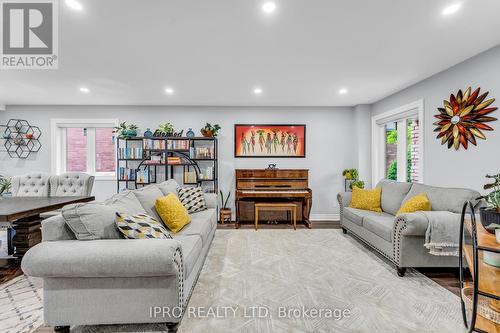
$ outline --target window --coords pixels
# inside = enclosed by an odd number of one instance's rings
[[[83,172],[91,174],[102,179],[107,177],[114,180],[116,167],[115,144],[113,138],[113,127],[119,122],[116,120],[96,119],[90,120],[63,120],[57,119],[52,121],[52,147],[54,147],[52,155],[52,166],[53,172],[58,174],[66,172]]]
[[[418,101],[376,116],[372,117],[373,163],[373,183],[376,184],[380,179],[385,178],[405,182],[423,182],[422,164],[423,150],[423,129],[421,125],[423,116],[423,101]]]

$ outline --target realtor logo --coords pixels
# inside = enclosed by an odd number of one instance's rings
[[[1,34],[0,32],[1,44],[0,54],[1,58],[0,69],[57,69],[58,65],[57,5],[56,0],[27,1],[19,0],[0,0]]]

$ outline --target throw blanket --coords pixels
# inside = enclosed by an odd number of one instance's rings
[[[424,215],[428,222],[428,226],[425,235],[425,241],[424,246],[428,249],[430,254],[438,256],[459,256],[458,249],[459,245],[458,243],[460,235],[460,215],[451,212],[441,211],[421,211],[420,214]]]

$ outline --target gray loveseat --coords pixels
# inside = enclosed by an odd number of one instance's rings
[[[458,267],[458,258],[453,256],[437,256],[429,254],[428,249],[424,247],[425,233],[427,229],[428,222],[421,213],[406,213],[395,216],[402,203],[412,197],[421,193],[426,193],[431,203],[432,210],[439,211],[448,211],[460,215],[463,203],[468,200],[473,201],[480,196],[478,192],[466,189],[434,187],[416,183],[407,183],[382,180],[376,187],[382,187],[381,202],[382,213],[357,209],[348,207],[351,201],[352,192],[339,193],[338,198],[340,209],[341,223],[344,234],[349,231],[362,241],[377,251],[396,265],[398,275],[403,277],[407,267]],[[457,244],[459,236],[457,233]]]
[[[205,194],[208,210],[191,214],[191,222],[175,235],[173,239],[155,239],[137,240],[115,239],[77,240],[74,233],[69,229],[63,216],[58,215],[42,221],[42,231],[43,241],[28,251],[22,262],[22,269],[26,275],[44,278],[44,319],[46,324],[57,327],[56,331],[69,332],[70,325],[132,324],[143,323],[165,323],[170,331],[175,331],[181,319],[180,313],[186,306],[207,254],[217,226],[215,194]],[[118,211],[131,213],[135,210],[142,210],[153,216],[154,197],[165,195],[169,192],[175,192],[178,186],[175,181],[171,180],[166,182],[141,189],[119,193],[106,201],[105,205]],[[161,313],[154,313],[161,308]]]

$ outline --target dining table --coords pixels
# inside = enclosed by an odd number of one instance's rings
[[[19,264],[26,252],[42,240],[41,229],[41,223],[42,219],[41,214],[58,210],[67,205],[72,204],[92,201],[95,200],[95,196],[66,196],[62,197],[0,197],[0,228],[7,231],[7,234],[3,241],[7,241],[7,246],[1,246],[7,249],[7,253],[0,259],[14,259]]]

